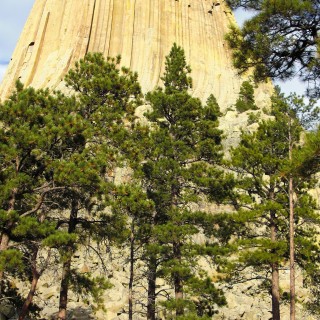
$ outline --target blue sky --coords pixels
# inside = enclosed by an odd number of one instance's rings
[[[35,0],[1,0],[0,21],[0,82],[6,69],[7,65],[10,60],[11,56],[30,11]],[[292,91],[296,91],[297,93],[302,94],[304,90],[303,84],[296,79],[294,79],[281,84],[282,90],[288,94]],[[238,23],[241,24],[249,15],[248,13],[242,10],[238,10],[235,14]]]
[[[0,21],[0,79],[2,79],[3,74],[11,57],[12,53],[20,35],[22,29],[28,16],[34,2],[34,0],[1,0]]]

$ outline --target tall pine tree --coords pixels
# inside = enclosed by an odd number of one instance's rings
[[[273,319],[280,319],[280,313],[281,293],[279,281],[279,270],[289,264],[292,271],[294,262],[293,255],[295,250],[297,263],[306,271],[315,261],[300,258],[310,256],[307,252],[309,248],[319,251],[314,241],[317,233],[315,227],[319,222],[314,210],[315,204],[308,191],[312,186],[312,181],[287,172],[288,164],[292,163],[292,151],[299,146],[301,135],[303,128],[298,114],[306,108],[297,97],[285,99],[277,90],[272,99],[271,119],[260,121],[257,131],[252,133],[243,131],[239,147],[232,149],[232,161],[233,169],[238,173],[238,188],[242,193],[242,208],[234,218],[244,227],[239,229],[239,246],[241,250],[238,261],[240,268],[252,267],[259,271],[271,273],[271,279],[266,279],[270,284],[270,289],[272,300],[272,311]],[[296,243],[294,251],[293,238],[294,234]],[[291,297],[294,292],[291,284]],[[294,233],[292,227],[296,227]]]
[[[200,194],[209,193],[212,201],[220,202],[227,196],[224,190],[228,190],[231,182],[217,166],[222,162],[222,132],[218,128],[219,107],[214,97],[210,96],[205,107],[201,104],[200,100],[191,96],[188,92],[192,84],[189,74],[191,70],[186,61],[183,49],[175,44],[166,58],[165,71],[163,78],[164,89],[160,88],[147,94],[146,98],[153,110],[146,115],[150,122],[151,129],[148,146],[142,168],[142,182],[147,191],[148,197],[154,202],[155,210],[151,227],[151,236],[146,247],[148,284],[148,295],[147,318],[151,320],[155,319],[156,302],[156,281],[158,277],[164,278],[173,290],[173,295],[167,290],[167,300],[162,303],[166,311],[166,319],[177,318],[182,319],[192,315],[199,318],[212,315],[215,311],[215,307],[225,304],[225,300],[221,291],[216,288],[205,272],[199,270],[197,260],[204,252],[204,245],[194,242],[194,236],[202,233],[203,225],[210,214],[203,212],[196,212],[191,209],[192,203],[196,203],[201,198]],[[197,301],[191,297],[198,297]]]
[[[76,108],[73,112],[79,117],[77,124],[83,123],[83,130],[77,140],[73,140],[69,147],[70,155],[65,154],[64,160],[59,162],[55,173],[57,184],[66,185],[67,189],[61,196],[60,203],[64,204],[61,209],[68,209],[70,214],[68,219],[61,219],[59,227],[64,227],[69,234],[75,234],[79,228],[83,237],[86,227],[89,233],[92,225],[85,220],[95,221],[95,217],[99,214],[97,199],[106,197],[109,191],[106,175],[120,165],[126,139],[129,135],[130,123],[134,118],[134,112],[139,102],[140,94],[140,87],[137,79],[137,75],[125,68],[119,68],[120,58],[103,58],[102,54],[88,54],[85,58],[79,61],[66,77],[66,85],[75,91]],[[68,297],[68,291],[73,272],[71,268],[72,257],[76,249],[76,242],[67,245],[63,258],[63,269],[60,294],[59,319],[66,319],[66,312]]]

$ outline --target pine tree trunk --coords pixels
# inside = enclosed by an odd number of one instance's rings
[[[279,272],[279,263],[275,262],[271,264],[271,283],[272,287],[271,289],[272,311],[272,320],[280,320],[280,295]],[[276,212],[271,210],[270,215],[270,222],[271,238],[271,242],[275,243],[277,240],[278,234],[278,230],[276,218]],[[270,200],[274,200],[275,195],[274,194],[273,186],[270,193]],[[275,254],[274,251],[273,254]]]
[[[1,235],[0,249],[0,253],[1,252],[7,249],[9,244],[10,238],[8,232],[4,231],[3,231]],[[17,189],[14,189],[12,192],[8,208],[8,212],[13,211],[15,207],[16,197]],[[0,271],[0,294],[2,290],[3,271]],[[13,223],[11,222],[10,222],[6,225],[6,229],[9,230],[13,227]]]
[[[134,222],[132,222],[131,228],[130,247],[130,268],[129,287],[129,320],[132,320],[133,318],[133,292],[134,272],[134,244],[135,240],[134,235]]]
[[[148,291],[147,312],[147,320],[155,320],[156,318],[156,277],[157,267],[156,258],[153,254],[149,257],[148,272],[147,276],[148,286]]]
[[[68,295],[69,284],[70,280],[71,262],[72,257],[73,253],[73,248],[70,246],[67,253],[67,257],[63,264],[62,272],[62,276],[60,288],[59,308],[58,319],[61,320],[66,320],[67,309]],[[72,206],[69,221],[68,233],[73,233],[76,229],[78,209],[78,205],[76,200],[72,201]]]
[[[32,260],[33,265],[32,270],[32,277],[31,287],[27,297],[21,309],[18,320],[24,320],[29,311],[29,308],[32,302],[34,295],[36,291],[38,281],[40,277],[40,273],[36,271],[36,261],[38,250],[39,249],[36,249],[33,255]]]
[[[63,263],[62,277],[60,289],[59,308],[58,319],[65,320],[66,318],[67,308],[68,296],[69,282],[71,266],[71,256],[67,261]]]
[[[294,192],[293,179],[290,173],[289,180],[289,191],[288,189],[289,195],[289,237],[290,259],[290,320],[295,320],[295,256],[294,233],[294,202],[293,198]],[[292,162],[293,142],[291,128],[292,128],[291,117],[289,123],[289,142],[288,140],[289,148],[289,161]]]
[[[182,280],[180,275],[177,271],[173,276],[174,280],[174,284],[175,298],[177,304],[176,311],[176,316],[182,316],[184,313],[184,309],[182,305],[181,304],[183,297],[183,287]],[[180,243],[173,243],[173,249],[174,259],[178,261],[180,265],[181,263],[181,247]]]
[[[277,263],[273,263],[275,264],[272,264],[272,315],[273,315],[272,319],[275,320],[280,320],[280,299],[279,280],[279,268]]]
[[[3,232],[1,235],[0,252],[5,250],[8,248],[9,242],[9,236],[8,232],[4,231]],[[17,189],[14,189],[12,192],[9,202],[8,206],[8,210],[7,210],[9,213],[15,209],[15,205],[16,199]],[[9,221],[6,226],[6,229],[9,230],[13,227],[13,223]],[[0,279],[1,281],[1,277]]]
[[[289,233],[290,239],[290,320],[295,320],[295,259],[294,252],[295,254],[294,235],[294,209],[293,194],[294,190],[293,185],[293,180],[291,176],[290,175],[289,182],[289,202],[290,220],[289,218],[290,224],[290,229]]]
[[[3,251],[7,249],[9,244],[9,235],[5,232],[3,232],[1,236],[0,251]]]
[[[272,288],[271,292],[272,298],[272,319],[275,320],[280,320],[280,296],[279,275],[279,268],[278,263],[273,263],[271,264],[272,274]],[[277,239],[277,229],[275,212],[271,211],[271,241],[276,243]]]
[[[21,309],[18,320],[24,320],[24,319],[29,312],[29,308],[32,302],[34,295],[35,294],[40,276],[38,273],[37,275],[33,275],[31,285],[30,290],[28,294],[27,298],[24,303]]]
[[[9,242],[9,235],[7,233],[3,232],[1,236],[0,251],[0,252],[6,250],[8,248]],[[4,273],[1,269],[0,272],[0,296],[1,296],[3,288],[3,281]]]

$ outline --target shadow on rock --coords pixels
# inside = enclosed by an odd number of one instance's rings
[[[70,309],[67,313],[67,320],[94,320],[96,319],[91,309],[88,308],[88,309],[80,307],[72,309]],[[51,320],[57,320],[57,313],[53,315],[52,315],[50,319]]]

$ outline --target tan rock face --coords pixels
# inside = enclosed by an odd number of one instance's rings
[[[230,23],[235,23],[232,13],[222,0],[212,1],[204,0],[43,0],[36,0],[28,20],[23,31],[0,89],[0,95],[2,99],[8,96],[14,85],[16,79],[20,78],[23,83],[36,87],[63,88],[62,79],[69,68],[88,52],[103,52],[105,56],[122,55],[122,64],[138,72],[143,91],[147,92],[159,84],[160,75],[163,73],[165,57],[169,52],[172,45],[175,41],[185,49],[187,61],[191,65],[194,84],[194,95],[204,100],[212,93],[216,96],[223,110],[235,101],[242,80],[238,77],[232,66],[230,50],[225,42],[224,37]]]

